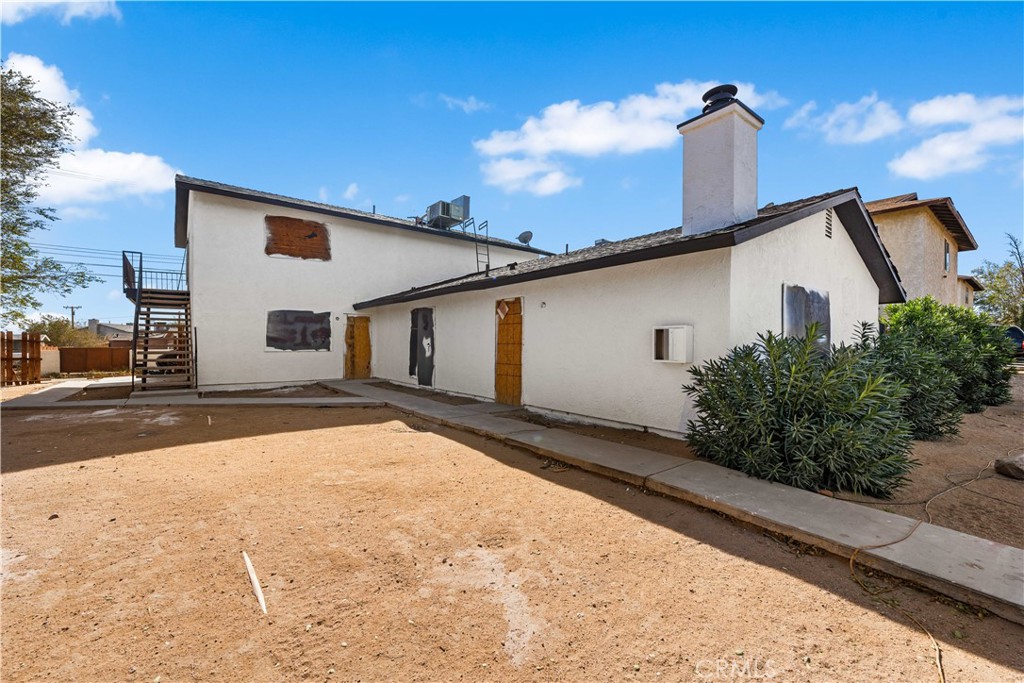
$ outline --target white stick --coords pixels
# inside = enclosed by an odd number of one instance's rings
[[[246,552],[243,550],[243,557],[253,590],[260,606],[264,614],[266,614],[267,610],[263,593],[258,580],[253,566]]]

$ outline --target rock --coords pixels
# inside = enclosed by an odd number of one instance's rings
[[[1010,457],[997,459],[995,460],[995,471],[1004,476],[1020,480],[1024,480],[1024,453],[1020,453]]]
[[[53,514],[51,514],[48,518],[48,520],[52,520],[60,518],[59,517],[59,515],[55,513]]]

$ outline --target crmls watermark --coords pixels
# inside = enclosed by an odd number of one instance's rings
[[[771,680],[778,674],[772,659],[763,660],[756,658],[748,658],[744,659],[708,659],[696,661],[695,672],[701,679],[711,681],[742,680]]]

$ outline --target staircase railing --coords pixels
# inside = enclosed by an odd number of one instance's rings
[[[182,264],[179,270],[145,269],[143,263],[143,253],[134,251],[122,251],[123,290],[128,299],[135,304],[132,339],[132,391],[135,390],[137,352],[139,340],[139,323],[143,290],[180,291],[188,291],[187,273],[186,269],[187,255],[183,255]]]

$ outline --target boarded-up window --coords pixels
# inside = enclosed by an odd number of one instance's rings
[[[311,311],[291,310],[274,310],[267,313],[267,321],[266,344],[267,350],[295,350],[330,351],[331,333],[330,312],[315,313]]]
[[[270,255],[281,255],[306,259],[331,260],[329,233],[325,224],[307,220],[281,216],[265,216],[266,240],[265,254]]]
[[[803,338],[809,325],[816,322],[818,335],[815,341],[820,348],[828,349],[831,343],[830,301],[828,293],[814,290],[795,285],[785,284],[783,288],[783,335]]]

